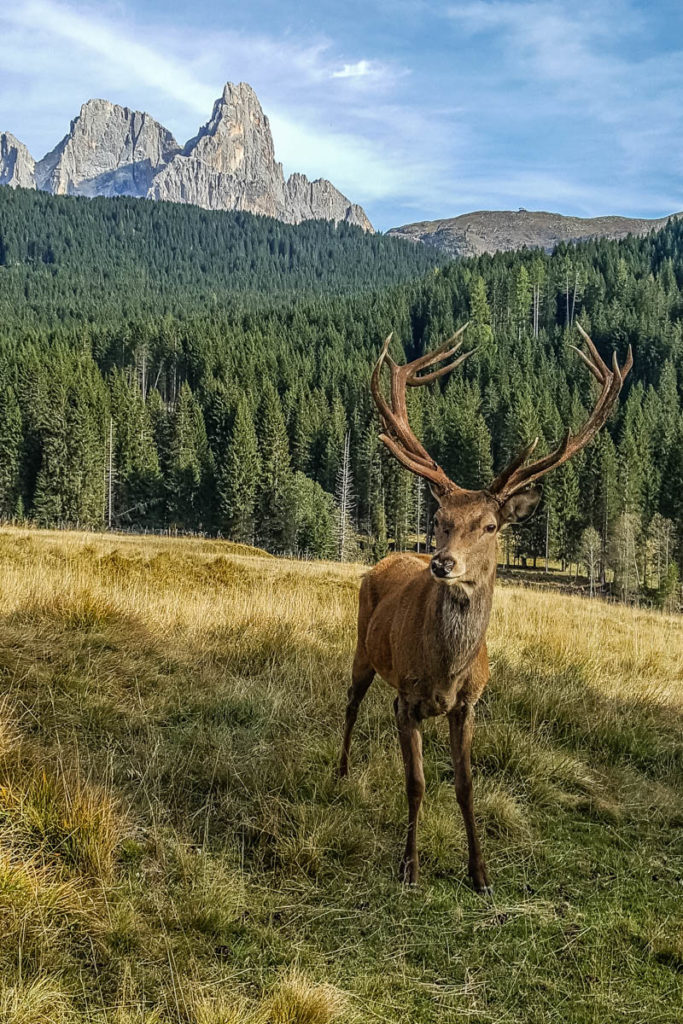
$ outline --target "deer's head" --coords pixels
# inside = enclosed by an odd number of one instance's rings
[[[405,365],[399,365],[387,354],[391,336],[386,339],[371,378],[371,388],[384,428],[380,438],[402,465],[427,480],[439,507],[434,519],[436,547],[430,566],[433,577],[447,585],[457,585],[467,591],[493,572],[496,562],[496,537],[505,525],[523,521],[533,514],[542,494],[534,484],[543,476],[566,461],[587,444],[604,424],[617,400],[624,380],[633,363],[631,348],[624,366],[621,370],[614,354],[611,371],[602,359],[589,336],[577,325],[592,358],[575,349],[601,386],[601,393],[588,420],[575,436],[569,430],[555,451],[531,463],[527,463],[538,442],[538,438],[515,457],[485,489],[475,491],[462,488],[452,481],[431,457],[411,429],[407,416],[406,386],[422,386],[449,372],[471,355],[473,350],[462,354],[439,368],[420,375],[420,371],[451,359],[460,348],[466,324],[441,347]],[[384,398],[380,383],[381,371],[386,362],[391,378],[391,403]]]

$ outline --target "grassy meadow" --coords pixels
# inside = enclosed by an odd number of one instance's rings
[[[422,881],[417,889],[402,889],[397,880],[406,816],[402,770],[388,686],[376,680],[359,714],[348,781],[334,780],[355,634],[355,605],[361,567],[280,560],[222,542],[6,530],[0,540],[0,1024],[273,1024],[491,1022],[674,1024],[683,1020],[683,633],[681,618],[505,585],[498,587],[489,635],[493,680],[479,707],[474,751],[475,801],[495,890],[493,898],[478,897],[467,887],[464,831],[454,795],[445,721],[425,725],[427,791],[421,822]]]

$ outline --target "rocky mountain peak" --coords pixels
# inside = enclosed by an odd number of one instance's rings
[[[69,132],[59,144],[36,165],[36,182],[38,187],[56,194],[145,196],[156,171],[180,149],[170,132],[147,114],[100,99],[91,99],[82,105],[79,115],[71,123]]]
[[[352,203],[324,178],[311,183],[304,175],[294,175],[285,183],[281,164],[276,160],[270,124],[253,89],[245,82],[236,84],[228,82],[213,107],[211,118],[155,178],[150,194],[153,198],[191,203],[211,209],[238,209],[272,216],[290,223],[316,218],[353,223],[371,231],[372,226],[361,208]]]
[[[35,162],[26,146],[17,139],[10,132],[0,133],[0,185],[8,185],[12,187],[35,188]]]
[[[372,232],[373,228],[363,210],[343,196],[329,181],[321,179],[311,182],[303,175],[294,175],[285,183],[282,166],[276,159],[270,124],[253,89],[246,83],[227,83],[213,107],[211,117],[182,148],[167,129],[145,113],[99,99],[86,101],[61,142],[35,165],[34,178],[29,151],[20,154],[21,183],[14,168],[18,157],[3,156],[0,165],[0,183],[37,187],[55,194],[95,196],[127,195],[192,204],[215,210],[241,210],[275,217],[291,223],[313,218],[350,222]]]
[[[570,217],[550,212],[521,209],[514,211],[477,211],[442,220],[418,222],[391,229],[389,235],[432,246],[454,257],[465,257],[524,248],[538,248],[550,252],[561,242],[575,242],[597,238],[619,239],[631,234],[639,236],[663,228],[673,215],[653,220],[615,216],[588,218]]]
[[[183,150],[184,155],[192,154],[209,160],[218,172],[232,174],[243,168],[247,176],[254,175],[264,163],[275,164],[274,148],[268,120],[253,89],[247,83],[227,83],[221,96],[214,103],[211,117],[194,138],[188,141]]]

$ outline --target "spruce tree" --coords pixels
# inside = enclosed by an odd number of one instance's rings
[[[111,411],[114,423],[113,436],[114,441],[113,462],[115,469],[113,510],[116,521],[124,520],[139,523],[153,522],[158,518],[161,495],[161,471],[150,416],[137,381],[131,384],[126,374],[115,370],[111,378]]]
[[[261,470],[259,448],[249,404],[243,395],[239,401],[230,439],[217,475],[218,519],[219,529],[232,540],[243,543],[253,543],[255,531],[254,515]]]
[[[333,498],[319,484],[298,471],[293,474],[293,497],[295,513],[296,550],[300,555],[321,559],[334,559],[337,555],[337,512]]]
[[[17,514],[20,497],[22,444],[23,440],[21,413],[14,389],[9,383],[0,377],[0,519],[11,519]]]
[[[271,382],[266,380],[263,394],[259,435],[259,442],[261,457],[261,471],[257,495],[257,526],[259,543],[270,551],[283,552],[291,550],[295,542],[295,525],[293,485],[288,438],[278,394]]]
[[[211,459],[205,427],[201,410],[186,380],[181,386],[173,416],[168,475],[168,509],[172,522],[185,529],[202,529],[207,521],[207,492],[210,486]]]

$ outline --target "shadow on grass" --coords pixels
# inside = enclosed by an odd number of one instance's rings
[[[660,1010],[679,962],[675,935],[655,917],[671,896],[672,864],[657,869],[668,887],[664,890],[647,858],[667,845],[661,825],[681,824],[682,715],[667,706],[598,694],[579,661],[554,674],[498,657],[491,686],[480,706],[475,752],[476,800],[500,894],[494,907],[478,901],[463,885],[465,849],[443,721],[425,727],[425,761],[428,789],[421,829],[424,881],[418,893],[404,893],[395,881],[405,819],[403,777],[393,721],[392,691],[378,679],[363,706],[354,741],[351,776],[344,786],[334,781],[351,657],[337,637],[273,623],[267,636],[257,623],[205,631],[200,641],[178,630],[163,638],[107,601],[82,595],[24,607],[0,622],[0,672],[19,742],[31,748],[23,766],[10,754],[14,791],[23,784],[26,798],[14,811],[35,814],[43,806],[52,859],[63,872],[98,873],[100,844],[105,842],[118,884],[108,892],[106,912],[94,909],[94,887],[78,889],[78,907],[59,872],[44,885],[27,956],[35,973],[47,967],[81,991],[83,974],[99,986],[107,1003],[140,997],[163,1008],[164,1018],[203,1023],[193,1010],[171,1004],[178,970],[188,985],[271,980],[282,965],[302,956],[318,975],[345,976],[377,1010],[378,1019],[431,1021],[434,992],[443,1000],[443,1019],[510,1017],[544,990],[528,1020],[541,1021],[549,1007],[572,1005],[572,1021],[591,1021],[598,998],[603,1019],[611,1019],[615,970],[663,1021],[676,1019]],[[55,808],[47,808],[56,785],[32,782],[42,772],[79,783],[61,788]],[[44,837],[23,829],[21,857],[44,853]],[[485,977],[487,1005],[471,1003],[472,977]],[[107,792],[110,810],[103,825],[97,795]],[[648,798],[628,804],[636,784]],[[633,918],[622,933],[613,922]],[[67,913],[57,899],[74,901]]]
[[[378,679],[361,716],[354,743],[354,776],[345,791],[333,779],[343,717],[348,666],[345,656],[329,655],[320,639],[277,624],[267,633],[240,625],[212,631],[200,644],[181,634],[163,641],[133,616],[123,615],[112,605],[82,597],[22,608],[0,623],[0,668],[17,703],[24,729],[42,749],[46,763],[57,757],[101,783],[113,786],[122,802],[133,807],[143,829],[166,824],[182,831],[192,843],[233,841],[263,869],[302,863],[314,874],[348,863],[350,871],[370,853],[383,856],[403,828],[402,774],[398,766],[389,688]],[[680,778],[683,763],[683,715],[668,705],[602,696],[590,684],[580,663],[565,665],[560,673],[542,672],[498,656],[492,681],[479,707],[479,724],[474,753],[476,775],[489,782],[492,834],[506,832],[506,820],[519,819],[518,799],[547,806],[557,794],[592,796],[611,815],[604,774],[624,770],[670,789]],[[445,732],[438,725],[426,728],[425,757],[429,789],[452,777]],[[668,819],[677,821],[674,803],[667,791]],[[508,790],[493,793],[497,781]]]

